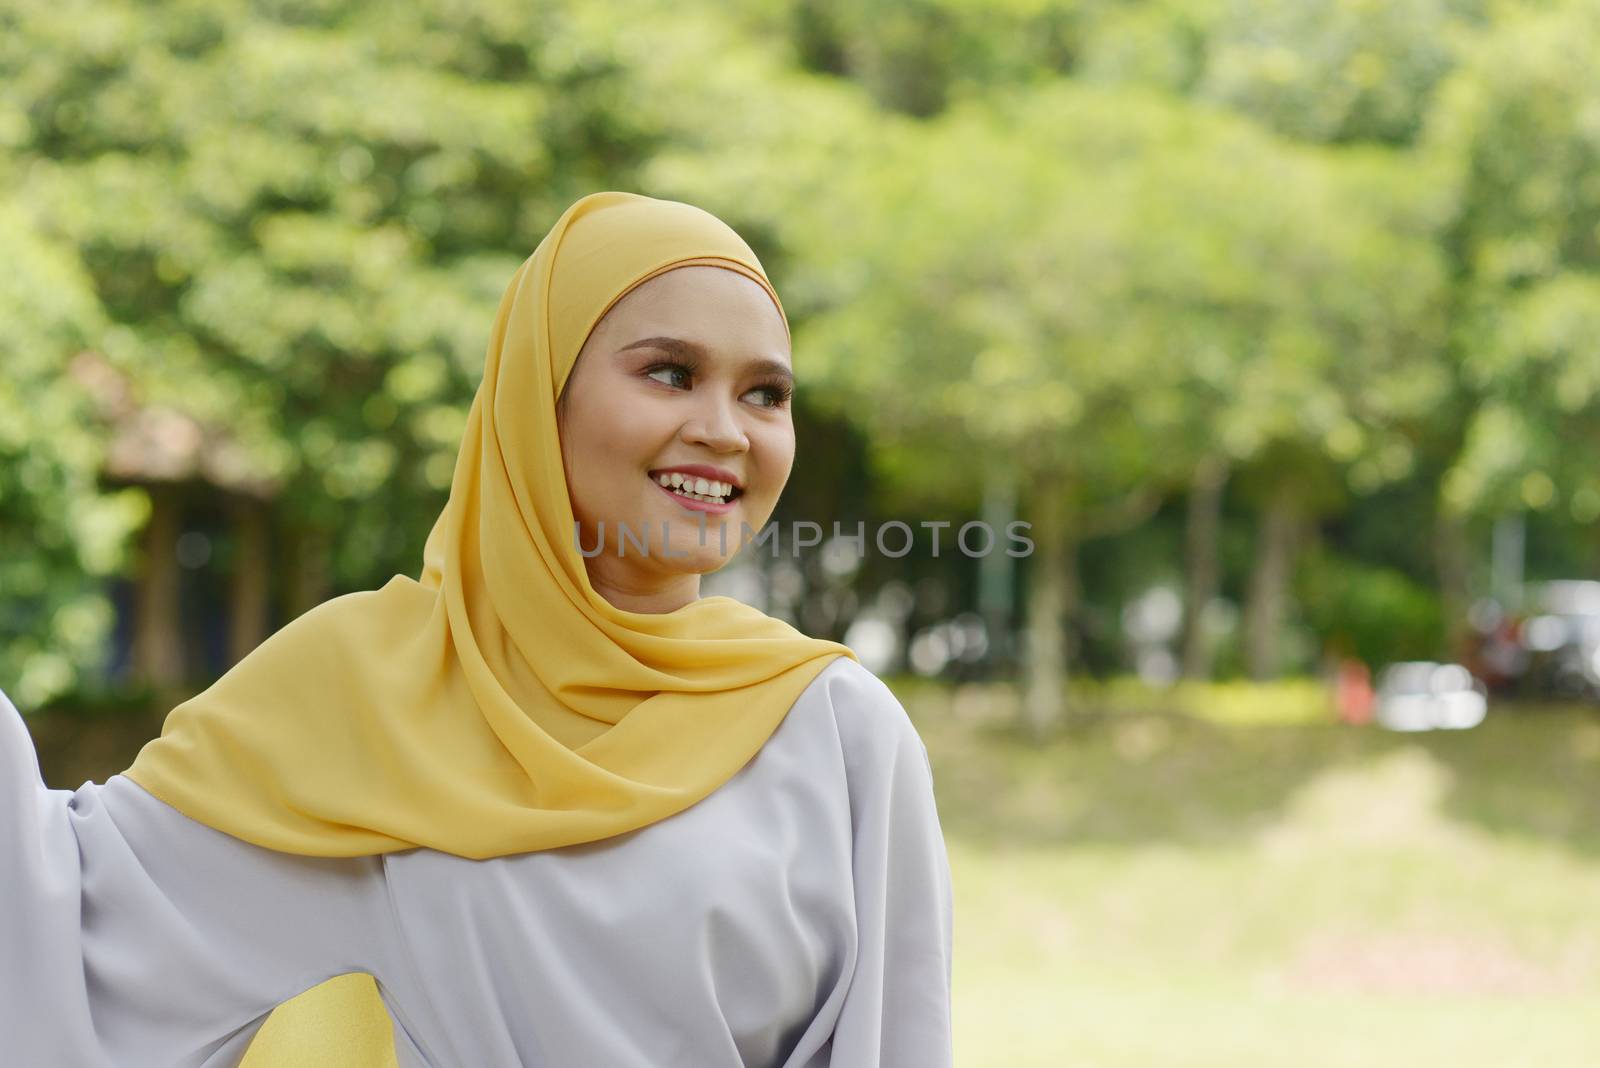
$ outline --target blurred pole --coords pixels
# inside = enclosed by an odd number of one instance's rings
[[[982,519],[993,535],[992,550],[979,559],[979,610],[988,632],[990,663],[1008,672],[1014,664],[1014,637],[1012,625],[1015,559],[1004,551],[1011,546],[1006,533],[1007,525],[1015,519],[1018,494],[1015,478],[1008,472],[985,482]]]
[[[1526,527],[1525,513],[1519,512],[1498,518],[1493,528],[1492,553],[1492,589],[1495,600],[1504,608],[1513,611],[1520,609],[1524,574]]]

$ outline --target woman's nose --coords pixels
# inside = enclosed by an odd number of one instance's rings
[[[748,437],[739,425],[736,415],[726,403],[714,402],[707,405],[696,418],[685,423],[682,436],[687,443],[703,444],[718,451],[738,451],[748,448]]]

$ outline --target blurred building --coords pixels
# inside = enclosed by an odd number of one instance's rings
[[[110,592],[117,614],[109,665],[112,677],[169,691],[218,676],[271,634],[277,614],[295,613],[321,600],[326,581],[319,554],[310,545],[286,544],[274,520],[281,486],[253,470],[248,456],[225,426],[205,425],[175,408],[139,402],[128,380],[100,354],[84,351],[70,364],[70,373],[89,393],[110,437],[102,479],[109,487],[137,486],[148,494],[152,512],[139,540],[132,577],[114,582]],[[274,598],[274,575],[290,579],[284,598]]]

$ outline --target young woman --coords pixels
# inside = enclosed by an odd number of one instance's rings
[[[209,689],[176,709],[127,772],[73,791],[45,789],[23,722],[0,695],[0,1034],[7,1063],[53,1068],[235,1066],[275,1009],[288,1001],[245,1064],[460,1066],[935,1068],[951,1064],[952,888],[926,751],[900,703],[843,645],[814,639],[729,597],[699,597],[699,576],[720,567],[769,518],[794,462],[788,322],[756,256],[726,224],[686,204],[606,191],[572,204],[513,278],[501,301],[446,505],[427,539],[421,576],[333,599],[286,626]]]

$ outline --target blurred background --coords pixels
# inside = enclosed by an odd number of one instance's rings
[[[2,0],[0,41],[0,685],[28,715],[51,786],[70,787],[123,769],[169,710],[309,606],[420,570],[422,542],[443,501],[501,289],[564,207],[599,188],[696,202],[739,229],[768,266],[796,330],[798,464],[776,519],[818,522],[827,536],[800,555],[744,557],[705,584],[855,648],[898,692],[928,744],[956,879],[956,1046],[961,1066],[1592,1066],[1600,979],[1600,468],[1600,0],[899,0],[455,0],[429,3]],[[963,554],[954,533],[969,522],[1030,522],[1031,556]],[[911,553],[881,553],[870,532],[891,519],[917,528]]]

